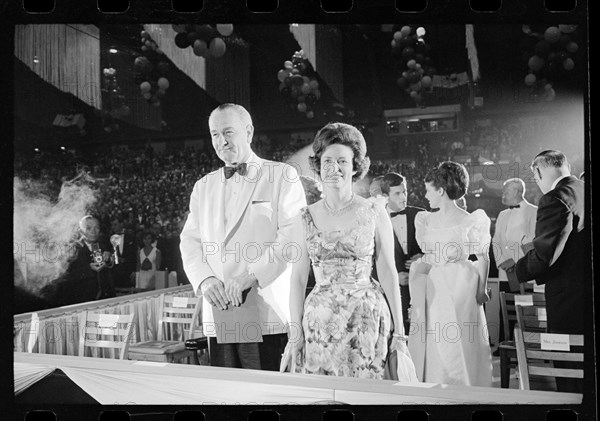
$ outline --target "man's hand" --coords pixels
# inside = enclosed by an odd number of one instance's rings
[[[202,294],[213,307],[217,307],[225,311],[229,302],[226,295],[225,288],[223,282],[218,279],[214,277],[209,277],[202,282],[200,287]]]
[[[99,272],[104,268],[106,264],[103,262],[98,263],[94,262],[90,263],[90,268],[94,271]]]
[[[407,286],[409,282],[408,272],[398,272],[398,274],[399,282],[400,286]]]
[[[416,260],[422,257],[423,255],[422,253],[418,253],[414,255],[409,259],[405,261],[405,267],[406,269],[410,269],[411,264]]]
[[[242,295],[243,291],[251,287],[257,283],[257,280],[255,276],[246,273],[239,276],[233,278],[229,281],[225,287],[225,291],[227,298],[231,301],[234,306],[238,306],[242,304],[243,299]]]
[[[500,264],[498,267],[499,268],[507,272],[509,272],[513,271],[516,265],[515,261],[511,258],[509,258]]]

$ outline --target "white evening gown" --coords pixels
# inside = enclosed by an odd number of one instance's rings
[[[408,343],[409,350],[414,362],[419,380],[426,382],[473,386],[492,386],[492,363],[488,332],[483,305],[476,304],[476,293],[479,276],[475,262],[468,261],[469,254],[477,254],[479,258],[488,258],[487,250],[490,244],[490,220],[483,210],[479,209],[466,216],[464,220],[453,226],[431,229],[429,222],[436,214],[428,212],[419,212],[415,218],[416,238],[425,256],[412,264],[409,274],[409,285],[411,297],[411,324]],[[417,266],[420,261],[432,264],[429,274],[418,273]]]

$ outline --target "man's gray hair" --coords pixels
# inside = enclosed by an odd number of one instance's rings
[[[225,103],[220,105],[211,112],[209,119],[213,116],[214,112],[221,111],[231,110],[238,114],[241,120],[244,124],[244,126],[248,126],[248,125],[252,126],[252,119],[250,113],[242,106],[238,104],[230,103]]]
[[[511,179],[507,179],[503,184],[503,186],[505,186],[512,183],[517,184],[520,188],[520,192],[523,192],[523,194],[526,190],[525,182],[520,178],[509,178]]]

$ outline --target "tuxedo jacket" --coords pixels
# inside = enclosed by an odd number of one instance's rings
[[[516,273],[520,283],[535,279],[537,284],[545,284],[548,330],[557,333],[583,333],[584,283],[593,281],[587,278],[590,261],[589,249],[587,245],[588,230],[585,226],[584,195],[584,183],[572,175],[559,181],[555,188],[541,197],[538,206],[533,249],[517,262]]]
[[[239,205],[232,209],[232,215],[225,225],[225,206],[232,206],[225,203],[225,181],[223,168],[212,172],[196,182],[190,198],[190,212],[180,236],[180,249],[185,272],[197,295],[201,294],[199,286],[206,278],[213,276],[227,284],[234,277],[250,272],[257,277],[259,285],[251,289],[243,305],[230,310],[242,317],[240,323],[244,323],[242,307],[257,305],[262,335],[286,333],[286,324],[289,320],[289,293],[293,259],[286,255],[295,251],[291,242],[294,237],[294,220],[306,204],[305,194],[299,176],[294,168],[288,164],[264,160],[252,154],[248,161],[248,172],[244,177],[236,173],[228,182],[242,183],[239,196],[236,200]],[[204,298],[202,312],[204,332],[207,336],[215,336],[213,311],[221,311],[212,307]]]
[[[112,268],[106,267],[99,272],[92,270],[90,265],[94,260],[91,252],[83,241],[78,241],[73,244],[72,253],[72,259],[69,264],[67,271],[59,281],[55,299],[58,306],[61,306],[91,301],[114,296],[114,292],[112,274]],[[100,250],[112,252],[112,246],[108,241],[100,240],[98,242]]]
[[[126,286],[129,285],[129,277],[131,273],[136,271],[138,252],[139,248],[136,242],[136,239],[134,235],[125,233],[123,239],[123,253],[120,252],[119,248],[117,248],[117,252],[119,263],[114,265],[113,271],[115,276],[118,277],[117,282],[123,284],[122,286]]]

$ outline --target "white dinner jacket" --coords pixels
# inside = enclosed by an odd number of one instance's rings
[[[249,271],[256,275],[260,287],[252,288],[245,301],[257,304],[263,334],[285,333],[285,326],[289,319],[289,304],[290,276],[294,259],[284,254],[293,256],[297,250],[293,243],[293,220],[306,204],[305,193],[299,176],[294,167],[284,163],[264,160],[252,154],[248,161],[248,171],[246,176],[234,175],[229,181],[243,183],[237,203],[241,204],[233,210],[231,219],[225,228],[225,181],[223,168],[212,172],[196,182],[190,200],[190,212],[181,234],[180,248],[185,272],[197,295],[201,295],[199,287],[202,281],[212,275],[226,284],[231,278]],[[203,325],[206,336],[216,336],[209,325],[213,321],[212,306],[203,298]]]
[[[497,219],[493,239],[493,244],[492,248],[497,266],[511,257],[516,262],[524,255],[520,245],[533,241],[535,235],[535,231],[537,208],[538,207],[524,200],[519,203],[520,207],[512,210],[506,209],[500,212]],[[499,278],[505,280],[507,279],[505,271],[499,268]]]

